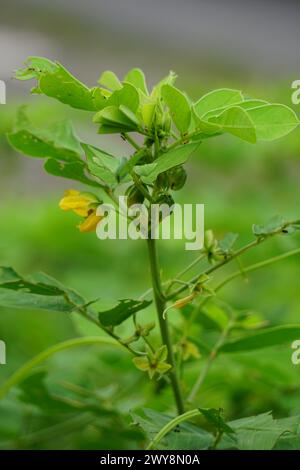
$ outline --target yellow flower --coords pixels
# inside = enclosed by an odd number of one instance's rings
[[[63,198],[59,201],[59,206],[62,210],[67,211],[71,210],[78,215],[84,218],[83,222],[77,226],[82,233],[95,231],[98,223],[102,220],[103,217],[96,215],[96,211],[97,207],[100,203],[99,199],[95,195],[91,193],[86,192],[82,192],[75,190],[71,189],[66,191]]]
[[[59,203],[60,208],[65,211],[71,210],[77,214],[83,217],[88,217],[90,209],[98,203],[97,197],[91,193],[77,191],[72,189],[66,191],[63,197]]]
[[[196,295],[196,292],[191,292],[193,293],[183,298],[177,300],[171,307],[176,309],[180,309],[182,308],[191,302],[192,302]]]
[[[83,233],[92,232],[96,230],[98,224],[103,218],[103,216],[100,216],[96,215],[96,209],[91,209],[91,211],[89,214],[82,223],[78,225],[79,230]]]

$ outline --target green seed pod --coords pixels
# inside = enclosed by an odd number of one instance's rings
[[[156,186],[160,191],[169,189],[169,180],[167,172],[163,172],[158,175],[156,181]]]
[[[175,202],[173,198],[170,194],[165,193],[161,193],[157,198],[155,202],[158,204],[167,204],[170,208]]]
[[[173,190],[180,190],[184,185],[186,181],[187,177],[187,175],[185,170],[182,166],[178,166],[173,168],[168,171],[169,187]]]
[[[125,194],[127,197],[127,206],[129,207],[135,204],[142,204],[144,200],[144,196],[140,190],[134,185],[132,185],[127,189]]]

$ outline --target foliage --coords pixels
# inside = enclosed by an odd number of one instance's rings
[[[299,448],[299,416],[276,420],[268,413],[232,421],[225,420],[221,409],[199,407],[199,393],[218,357],[285,344],[299,338],[300,324],[280,324],[266,325],[262,317],[219,305],[218,293],[221,288],[234,279],[300,252],[298,248],[247,266],[241,265],[240,256],[275,237],[298,235],[300,219],[288,220],[278,217],[263,225],[253,224],[253,240],[237,248],[238,234],[231,232],[219,238],[210,230],[206,232],[204,246],[198,258],[172,279],[162,281],[154,239],[147,239],[153,288],[137,299],[126,298],[115,301],[107,308],[101,292],[98,299],[88,299],[49,276],[39,272],[25,278],[7,266],[0,270],[0,305],[15,308],[44,310],[79,315],[99,329],[99,337],[82,337],[82,344],[100,343],[117,347],[132,356],[134,374],[147,373],[157,390],[171,387],[177,408],[177,416],[147,409],[142,414],[133,413],[134,427],[129,429],[126,408],[116,392],[109,390],[100,404],[95,389],[66,385],[72,397],[65,393],[56,394],[47,387],[45,372],[35,368],[56,352],[81,344],[80,338],[53,347],[28,362],[0,388],[2,398],[13,387],[18,385],[18,400],[39,411],[35,415],[37,429],[51,417],[51,427],[43,432],[46,439],[60,428],[59,419],[63,418],[71,429],[93,423],[93,429],[117,429],[120,445],[126,447],[129,434],[136,443],[147,441],[150,447],[169,449],[244,449]],[[246,97],[239,90],[223,89],[211,91],[194,102],[174,85],[176,77],[172,72],[149,91],[141,69],[131,69],[121,81],[112,71],[104,71],[95,87],[89,89],[60,64],[43,58],[30,57],[26,67],[15,74],[18,80],[36,80],[32,93],[51,97],[66,105],[92,113],[91,119],[101,134],[118,134],[134,148],[134,153],[127,158],[112,155],[103,149],[82,141],[75,133],[68,120],[40,130],[31,123],[23,107],[19,110],[14,128],[8,133],[8,141],[15,150],[28,156],[46,159],[45,169],[48,173],[82,183],[99,191],[97,196],[76,192],[76,197],[85,198],[89,195],[88,205],[83,208],[70,202],[69,208],[84,218],[80,228],[95,211],[95,202],[103,197],[110,198],[118,211],[116,196],[120,191],[129,194],[132,202],[143,200],[150,214],[151,204],[164,201],[172,205],[174,194],[186,184],[186,173],[183,166],[204,141],[227,133],[251,144],[260,140],[271,141],[286,135],[300,124],[295,113],[287,106]],[[216,271],[238,259],[240,269],[217,283],[214,276]],[[150,294],[155,302],[159,324],[141,322],[142,312],[151,305]],[[188,366],[200,363],[201,371],[192,387],[184,380]],[[21,439],[20,447],[36,446],[43,438],[37,432]],[[179,326],[168,319],[176,309],[181,312]],[[181,278],[199,263],[200,267],[195,275],[186,281]],[[132,321],[127,337],[123,335],[122,326]],[[203,330],[214,334],[198,339]],[[157,342],[158,324],[162,340]],[[196,408],[185,412],[193,404]],[[193,425],[185,421],[195,419]]]

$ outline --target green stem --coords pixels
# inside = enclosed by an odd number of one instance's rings
[[[121,346],[125,348],[132,354],[138,357],[139,353],[139,352],[134,350],[131,346],[122,342],[121,338],[108,328],[104,327],[100,322],[88,309],[83,306],[84,307],[79,307],[74,304],[74,312],[76,312],[83,316],[86,319],[96,325],[103,331],[112,338],[117,341],[120,345]],[[68,298],[69,302],[72,303],[71,299]]]
[[[140,150],[141,148],[141,146],[130,136],[128,135],[130,134],[124,133],[124,137],[128,142],[129,143],[137,150]]]
[[[76,338],[59,343],[54,345],[43,351],[31,359],[22,366],[14,373],[10,376],[0,389],[0,399],[4,398],[11,388],[15,386],[25,378],[33,368],[44,362],[48,358],[61,351],[69,349],[80,346],[95,344],[122,346],[117,342],[110,338],[103,337],[97,336],[92,336],[90,337]]]
[[[272,233],[268,235],[263,237],[259,237],[238,250],[232,253],[222,260],[204,271],[202,273],[198,274],[191,279],[188,283],[192,284],[196,283],[201,275],[204,274],[208,275],[221,267],[225,265],[234,259],[235,259],[249,250],[270,239],[277,235],[282,234],[284,229],[288,228],[290,226],[299,224],[299,219],[293,221],[287,222],[279,228]],[[168,295],[165,299],[169,300],[175,297],[182,292],[188,287],[182,286]]]
[[[200,389],[212,365],[218,354],[218,351],[222,345],[223,345],[227,338],[232,326],[232,322],[229,322],[228,326],[223,332],[219,340],[212,351],[210,355],[206,364],[200,374],[195,384],[192,389],[187,401],[192,402]],[[251,272],[269,265],[300,253],[300,248],[298,248],[282,254],[252,265],[243,268],[243,271],[238,271],[229,276],[216,287],[214,291],[219,291],[221,288],[234,279],[243,275],[246,273]],[[201,308],[207,300],[206,298],[201,304]]]
[[[211,352],[207,361],[199,376],[194,385],[188,397],[187,402],[193,402],[197,394],[204,382],[208,373],[210,370],[212,365],[218,354],[219,350],[226,340],[231,329],[233,325],[232,321],[229,321],[228,325],[223,331],[219,339]]]
[[[131,171],[130,174],[134,182],[134,183],[139,190],[144,196],[144,197],[152,203],[154,202],[151,196],[146,188],[141,182],[139,176],[133,171]]]
[[[206,255],[202,254],[200,255],[188,265],[186,267],[176,274],[174,278],[169,281],[169,284],[166,291],[168,293],[174,284],[174,283],[178,282],[178,279],[182,277],[185,274],[191,269],[195,266],[202,260],[206,257],[204,256]]]
[[[193,137],[200,134],[199,130],[198,130],[191,132],[191,133],[184,136],[180,138],[167,147],[166,151],[167,151],[171,150],[175,148],[179,145],[183,144],[183,143],[188,141]]]
[[[197,409],[193,409],[176,417],[168,423],[161,429],[150,443],[147,448],[147,450],[152,450],[150,449],[156,448],[160,441],[170,432],[180,424],[183,422],[188,420],[201,414],[199,410]]]
[[[155,242],[156,241],[149,236],[147,242],[150,262],[152,282],[156,307],[158,316],[161,334],[163,343],[166,345],[168,352],[168,362],[172,367],[169,373],[172,388],[177,407],[178,413],[181,414],[184,412],[184,405],[180,386],[175,366],[175,362],[173,353],[173,349],[168,326],[168,320],[163,318],[165,307],[165,301],[162,289],[158,264],[157,254]]]
[[[251,265],[246,267],[245,268],[244,266],[242,271],[237,271],[229,276],[220,283],[215,289],[216,292],[229,282],[234,279],[245,274],[269,265],[300,253],[300,248],[298,248],[276,256],[271,258]]]

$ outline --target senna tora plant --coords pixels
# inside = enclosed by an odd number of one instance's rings
[[[172,390],[177,416],[170,416],[148,410],[144,418],[134,418],[149,440],[149,448],[236,448],[250,448],[244,434],[253,432],[252,445],[257,448],[272,448],[279,446],[286,430],[296,439],[300,417],[295,417],[293,422],[274,420],[269,413],[226,424],[220,410],[200,408],[199,393],[213,363],[220,355],[278,345],[300,338],[300,325],[281,325],[269,327],[229,308],[221,318],[212,316],[205,307],[210,304],[218,305],[220,289],[238,277],[300,253],[300,247],[243,267],[216,284],[214,274],[247,252],[275,237],[295,234],[300,228],[300,219],[289,220],[277,216],[264,225],[253,225],[252,239],[245,245],[236,247],[238,235],[229,232],[223,239],[217,239],[212,230],[206,230],[203,245],[193,262],[171,279],[163,279],[156,241],[149,233],[144,243],[148,251],[152,286],[137,299],[118,299],[113,308],[104,311],[94,299],[87,299],[46,274],[38,273],[24,278],[11,268],[3,267],[0,271],[0,306],[32,308],[78,314],[98,326],[102,333],[94,337],[82,337],[55,345],[27,363],[6,381],[0,390],[0,396],[4,397],[10,389],[25,380],[31,370],[53,354],[65,349],[87,344],[115,345],[129,354],[135,367],[145,374],[145,380],[157,381]],[[44,159],[46,173],[74,181],[72,188],[67,187],[58,204],[62,210],[76,212],[80,232],[96,232],[97,227],[105,222],[105,215],[97,214],[97,207],[104,201],[111,201],[118,212],[118,194],[126,194],[128,206],[144,203],[150,217],[152,204],[164,203],[171,207],[176,199],[176,193],[186,184],[187,176],[184,164],[201,149],[201,142],[226,134],[253,144],[260,140],[270,141],[283,137],[297,127],[299,122],[293,110],[284,105],[250,97],[238,90],[225,88],[214,90],[193,101],[175,85],[176,76],[172,71],[149,91],[143,72],[137,68],[130,70],[121,81],[111,70],[103,72],[96,86],[90,88],[82,83],[60,64],[41,57],[30,57],[25,67],[16,72],[15,79],[35,81],[32,93],[53,98],[67,106],[86,111],[86,118],[94,123],[100,146],[82,142],[76,135],[69,121],[63,121],[44,129],[36,128],[27,117],[25,107],[19,110],[13,130],[8,135],[9,144],[23,155]],[[132,147],[131,156],[113,155],[101,149],[101,135],[117,134]],[[219,335],[215,344],[206,344],[193,325],[208,322]],[[184,363],[191,360],[199,363],[199,375],[190,389],[185,382]],[[142,311],[153,303],[157,316],[157,323],[146,323]],[[208,423],[209,431],[184,422],[199,417]],[[127,320],[132,322],[131,336],[123,337],[119,326]],[[173,324],[171,312],[175,309],[181,312],[181,325]],[[161,340],[159,346],[152,338],[159,332]],[[75,184],[86,185],[89,189],[82,191]],[[178,443],[178,429],[184,437]],[[196,268],[197,272],[188,279],[188,274]]]

